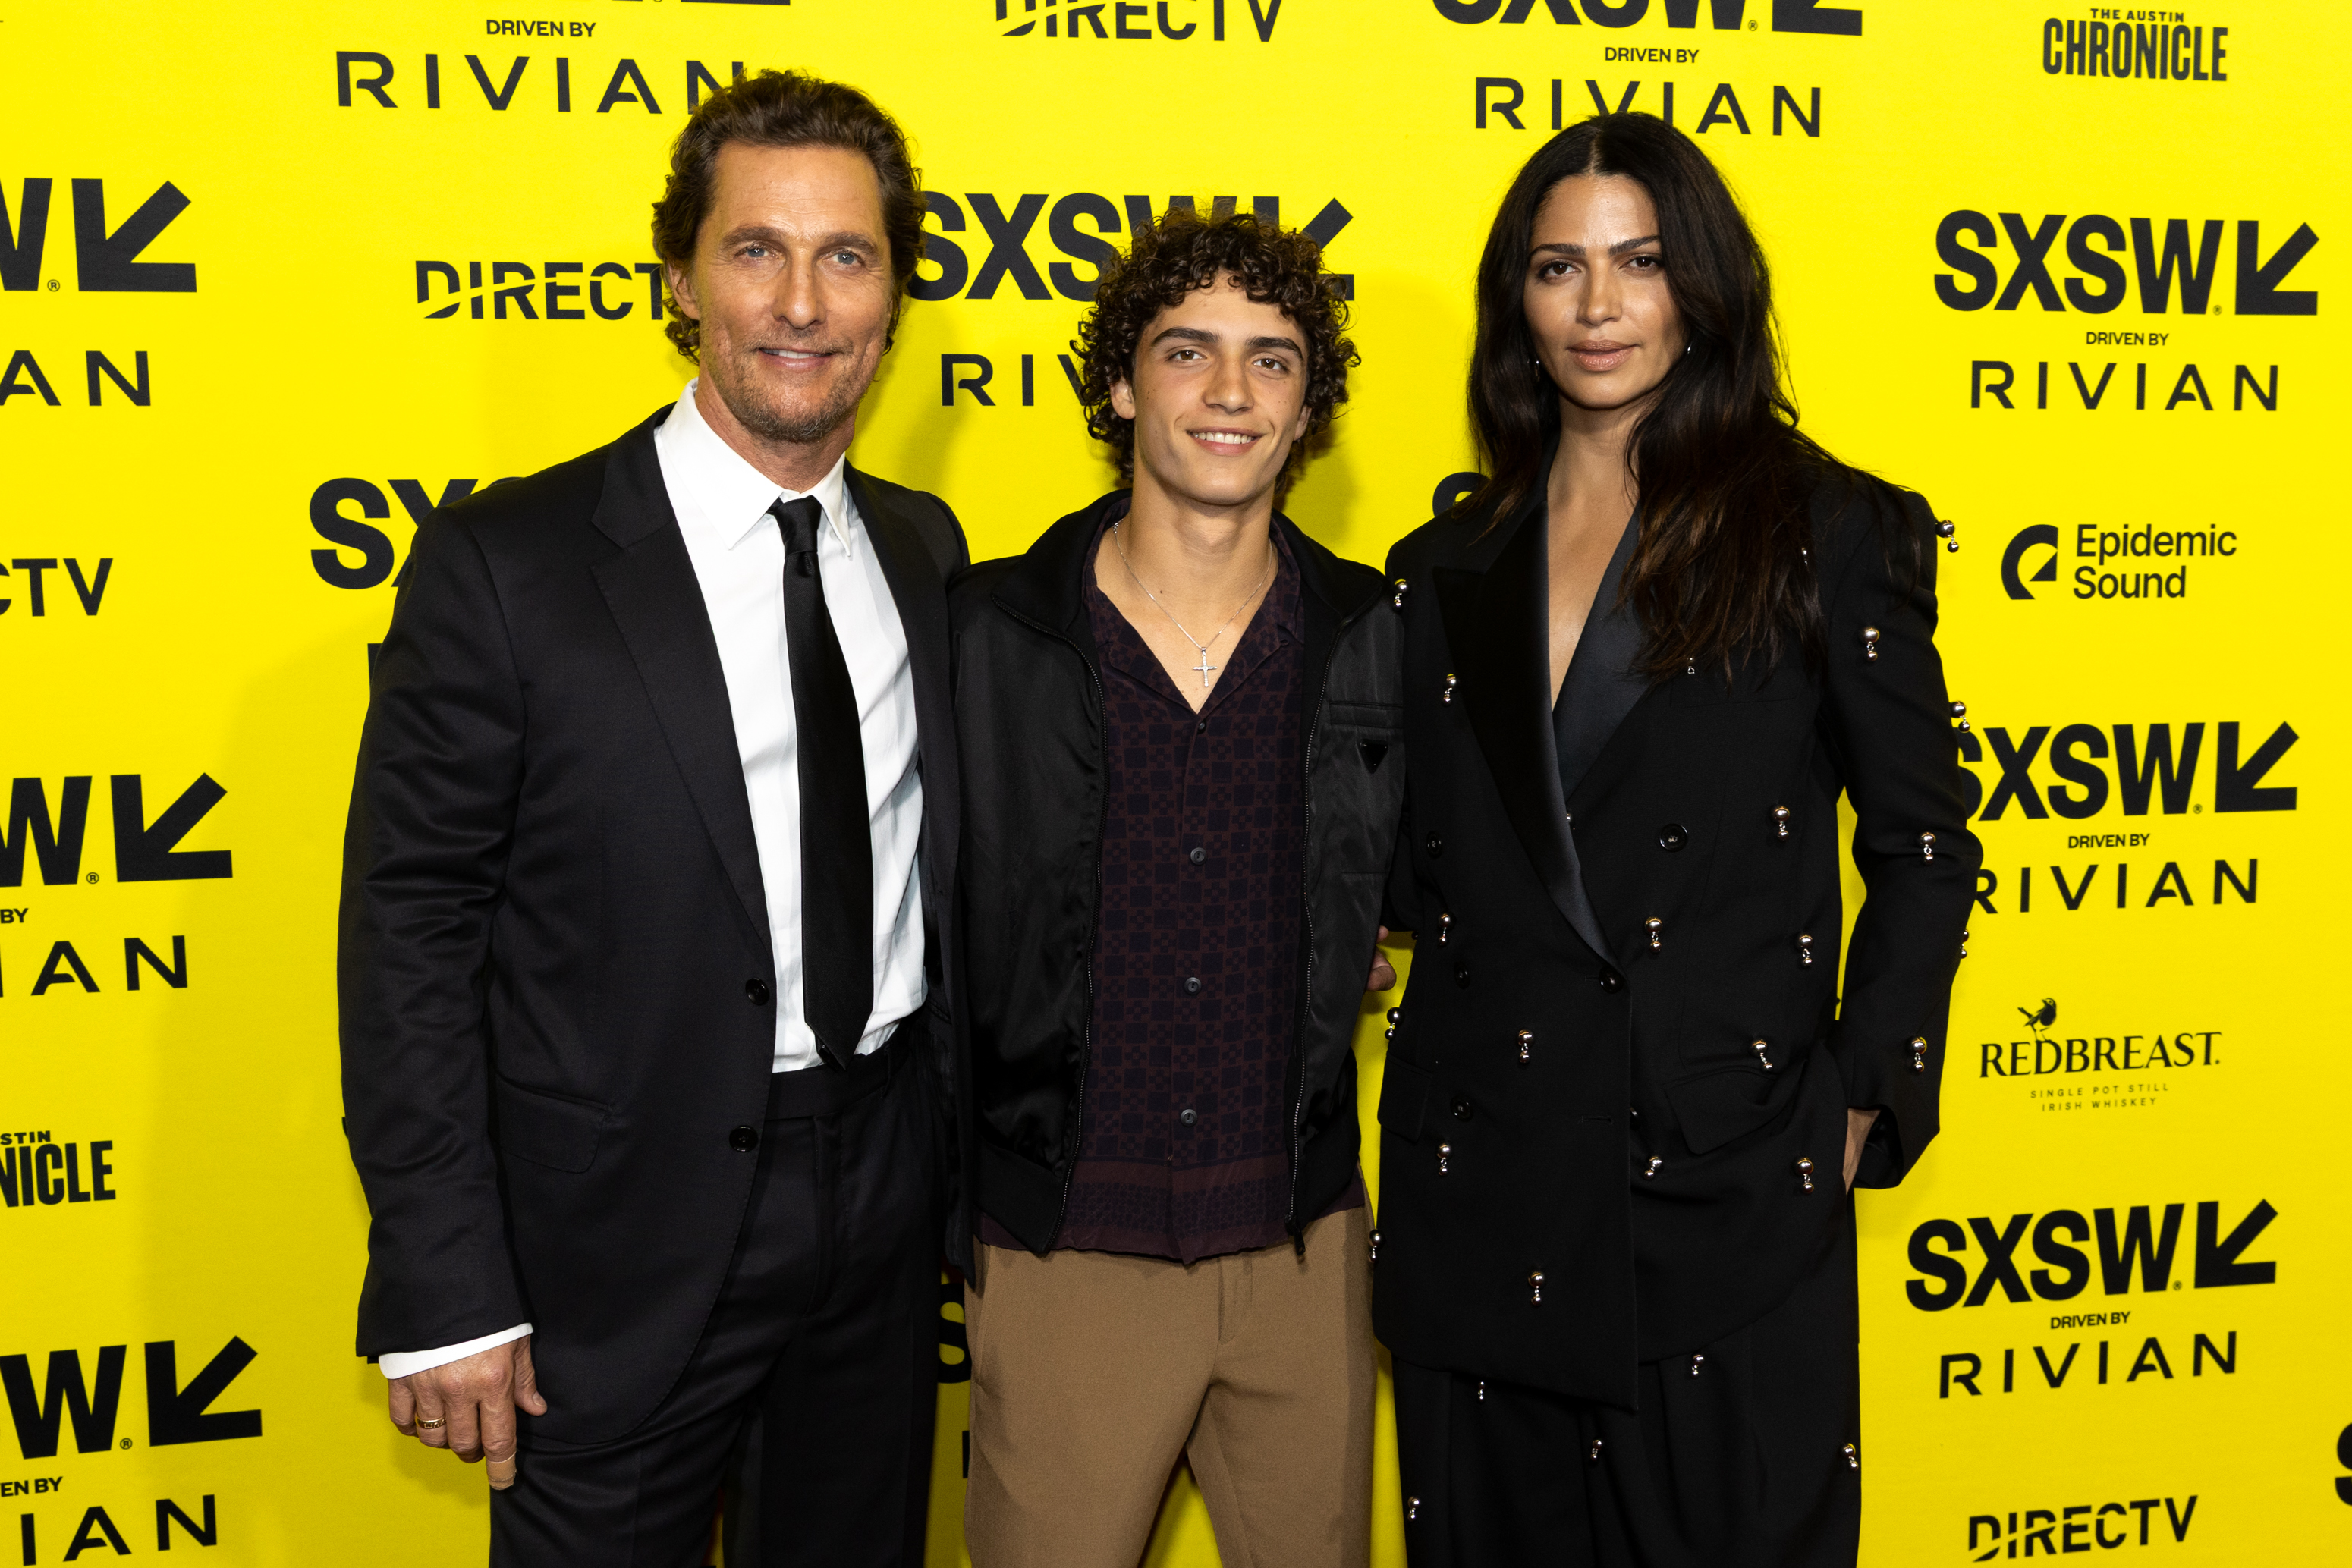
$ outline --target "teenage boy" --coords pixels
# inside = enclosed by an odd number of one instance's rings
[[[1374,1361],[1368,1315],[1370,1265],[1351,1041],[1377,940],[1380,897],[1403,794],[1398,623],[1379,572],[1333,557],[1275,508],[1345,393],[1344,310],[1312,240],[1234,214],[1205,219],[1178,209],[1144,230],[1102,280],[1080,334],[1087,417],[1128,485],[1055,523],[1023,557],[978,565],[950,587],[965,795],[961,899],[974,1077],[979,1243],[965,1304],[973,1369],[967,1539],[976,1568],[1130,1568],[1143,1552],[1176,1458],[1188,1454],[1227,1564],[1359,1565],[1366,1562]]]

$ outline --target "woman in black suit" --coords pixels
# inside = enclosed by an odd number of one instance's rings
[[[1480,270],[1471,413],[1493,476],[1471,499],[1404,539],[1389,561],[1405,628],[1410,815],[1391,896],[1418,950],[1386,1065],[1374,1318],[1394,1361],[1408,1547],[1415,1568],[1545,1563],[1777,1567],[1853,1563],[1860,1519],[1853,1185],[1894,1186],[1934,1137],[1948,1005],[1977,867],[1934,632],[1935,522],[1924,500],[1843,466],[1801,433],[1781,382],[1763,256],[1720,177],[1690,141],[1651,116],[1598,116],[1554,138],[1522,170],[1496,217]],[[1837,801],[1844,793],[1858,818],[1852,851],[1867,893],[1843,953]]]

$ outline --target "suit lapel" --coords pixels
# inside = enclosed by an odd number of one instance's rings
[[[1554,716],[1555,739],[1563,791],[1571,796],[1625,717],[1652,685],[1633,668],[1642,646],[1641,627],[1631,605],[1618,602],[1618,592],[1638,539],[1638,518],[1624,528],[1595,596],[1596,614],[1589,618],[1566,675]]]
[[[853,466],[845,476],[858,514],[875,544],[908,643],[924,779],[924,824],[929,852],[924,858],[927,903],[935,912],[942,908],[953,880],[955,851],[959,842],[958,785],[953,712],[949,686],[949,618],[943,588],[947,566],[926,546],[919,528]]]
[[[593,521],[620,549],[590,568],[635,664],[666,741],[763,951],[771,942],[757,848],[725,679],[705,602],[660,475],[652,433],[659,416],[623,436],[608,457],[604,491]]]
[[[1506,526],[1509,531],[1483,570],[1440,569],[1433,574],[1449,643],[1455,658],[1459,694],[1510,821],[1555,905],[1574,930],[1604,959],[1611,956],[1581,882],[1580,867],[1568,824],[1550,720],[1548,636],[1549,620],[1542,494],[1539,490]]]

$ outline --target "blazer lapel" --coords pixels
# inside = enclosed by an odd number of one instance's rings
[[[944,588],[948,565],[927,547],[918,528],[853,466],[845,476],[858,515],[872,538],[898,612],[908,650],[923,774],[925,830],[929,852],[924,858],[927,901],[935,914],[946,907],[960,837],[954,718],[950,685],[950,628]]]
[[[1449,643],[1457,665],[1459,696],[1497,788],[1505,811],[1550,897],[1570,926],[1605,960],[1612,956],[1582,884],[1580,864],[1569,826],[1550,720],[1548,633],[1549,612],[1541,491],[1506,527],[1510,530],[1484,570],[1439,569],[1433,574]]]
[[[640,674],[666,741],[763,952],[771,943],[758,853],[725,679],[705,602],[661,477],[652,434],[658,415],[616,442],[607,463],[604,490],[593,522],[621,549],[590,568]]]
[[[1641,626],[1630,604],[1618,602],[1619,589],[1638,540],[1637,517],[1626,524],[1593,601],[1598,613],[1589,619],[1569,668],[1554,714],[1555,740],[1563,792],[1571,796],[1623,719],[1652,685],[1632,668],[1642,646]]]

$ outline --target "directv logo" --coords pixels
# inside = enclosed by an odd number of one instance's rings
[[[1042,16],[1045,38],[1147,41],[1156,37],[1178,42],[1195,37],[1205,19],[1210,41],[1226,42],[1227,0],[1157,0],[1156,5],[1109,0],[995,0],[995,19],[1001,24],[1013,21],[1017,3],[1022,19],[1003,31],[1003,37],[1033,37]],[[1244,0],[1260,42],[1271,42],[1284,0]]]

